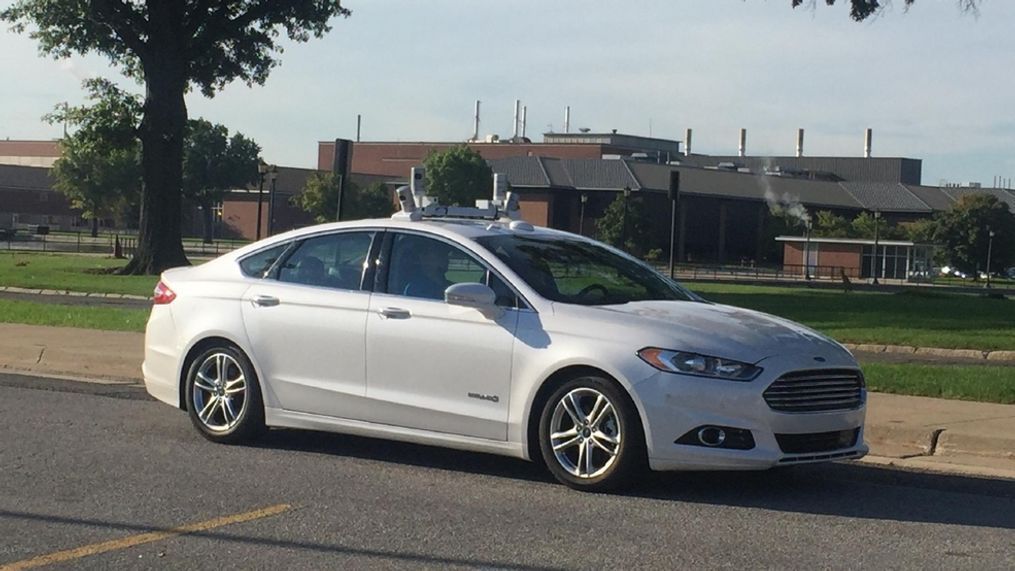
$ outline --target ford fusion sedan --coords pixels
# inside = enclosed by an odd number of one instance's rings
[[[645,470],[747,470],[860,457],[868,451],[863,439],[866,393],[862,372],[849,352],[830,339],[796,323],[754,311],[707,302],[624,253],[584,237],[509,220],[377,219],[321,225],[271,237],[196,267],[165,271],[157,287],[147,330],[143,373],[148,392],[159,400],[186,411],[202,436],[219,443],[250,441],[269,426],[331,431],[500,454],[542,462],[560,482],[577,489],[604,490],[628,484]]]

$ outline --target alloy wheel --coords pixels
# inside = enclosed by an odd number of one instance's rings
[[[247,402],[247,390],[246,379],[242,368],[233,356],[223,352],[216,352],[207,356],[196,371],[192,386],[191,403],[197,413],[197,419],[209,430],[215,432],[225,432],[235,427],[241,421]]]
[[[615,406],[603,393],[589,387],[580,387],[565,393],[556,406],[550,421],[550,432],[549,437],[554,456],[561,467],[573,476],[583,479],[595,478],[607,472],[616,460],[621,449],[622,436]]]

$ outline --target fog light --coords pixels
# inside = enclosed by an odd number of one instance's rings
[[[701,428],[697,433],[697,436],[700,443],[706,446],[713,447],[721,446],[725,442],[726,434],[724,430],[717,427],[709,426]]]

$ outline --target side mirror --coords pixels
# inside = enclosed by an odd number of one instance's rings
[[[445,291],[445,300],[447,304],[458,305],[480,309],[488,309],[495,306],[496,296],[495,292],[489,287],[483,284],[477,283],[460,283],[449,286]]]

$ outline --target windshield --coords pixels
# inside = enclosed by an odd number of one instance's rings
[[[593,242],[556,236],[521,236],[513,234],[481,237],[477,241],[504,262],[530,286],[545,298],[553,301],[585,305],[605,305],[650,300],[697,300],[695,296],[640,262],[618,254]]]

